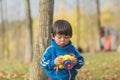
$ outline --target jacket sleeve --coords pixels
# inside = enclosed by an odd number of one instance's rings
[[[48,69],[49,70],[54,68],[55,67],[54,60],[52,58],[51,52],[49,47],[47,50],[46,48],[46,50],[42,56],[40,63],[41,67],[45,69]]]
[[[84,64],[84,59],[82,55],[78,52],[79,51],[75,49],[74,55],[75,53],[77,60],[77,64],[73,67],[76,69],[80,69]]]

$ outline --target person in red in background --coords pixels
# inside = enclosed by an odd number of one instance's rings
[[[112,51],[114,51],[116,48],[116,44],[118,37],[118,32],[114,29],[112,27],[108,26],[109,27],[99,27],[100,41],[101,45],[100,43],[101,49],[101,50]]]

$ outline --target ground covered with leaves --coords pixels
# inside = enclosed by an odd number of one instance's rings
[[[81,70],[79,70],[79,73],[77,79],[80,80],[120,80],[120,53],[114,52],[100,52],[102,53],[97,53],[91,54],[87,53],[89,54],[84,54],[85,59],[85,63],[84,67],[81,68]]]
[[[85,64],[79,71],[78,69],[78,74],[76,78],[76,80],[120,80],[120,53],[114,52],[103,52],[99,53],[89,53],[81,54],[84,56],[85,60]],[[21,60],[11,60],[7,61],[0,61],[0,80],[26,80],[24,79],[29,76],[26,75],[28,75],[29,69],[29,65],[27,64],[23,64],[25,63]]]
[[[25,64],[22,60],[17,60],[16,58],[16,60],[2,61],[0,61],[0,80],[25,80],[27,73],[28,75],[29,69],[29,64]]]

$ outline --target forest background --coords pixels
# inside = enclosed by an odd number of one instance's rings
[[[77,44],[79,44],[79,46],[84,50],[89,44],[90,51],[95,51],[99,44],[99,40],[97,18],[97,11],[96,0],[88,1],[90,0],[80,0],[79,7],[80,5],[80,10],[79,14],[80,18],[79,23],[80,23],[79,28],[79,39],[80,37],[79,43],[77,43],[77,18],[76,1],[68,0],[55,0],[54,9],[54,21],[58,19],[64,19],[68,20],[71,24],[73,29],[73,36],[71,40],[72,40],[73,44],[77,46]],[[9,58],[19,57],[24,55],[25,51],[26,31],[27,28],[24,26],[26,25],[25,18],[25,13],[26,13],[25,9],[24,0],[15,0],[11,2],[9,1],[11,0],[3,0],[1,4],[1,9],[2,11],[0,11],[1,16],[0,17],[0,22],[2,21],[5,23],[3,24],[0,23],[0,25],[3,25],[4,25],[4,31],[2,27],[3,26],[0,26],[0,33],[1,31],[0,40],[0,50],[1,56],[3,53],[3,48],[4,50],[4,55],[8,57]],[[100,18],[101,22],[101,26],[110,26],[114,28],[119,31],[120,31],[120,26],[119,17],[120,7],[119,5],[120,1],[118,0],[100,0],[100,14],[101,12]],[[32,19],[33,37],[34,43],[36,40],[37,30],[39,25],[38,18],[39,18],[38,14],[39,8],[39,0],[30,0],[31,15]],[[4,36],[4,43],[3,40],[3,34]],[[3,10],[2,9],[3,7]],[[3,45],[5,46],[2,46]]]
[[[78,13],[77,6],[77,1],[75,0],[55,0],[54,7],[54,12],[53,21],[54,21],[58,19],[63,19],[67,20],[71,23],[73,30],[73,36],[71,40],[76,47],[79,46],[85,51],[85,50],[88,45],[90,49],[89,52],[94,52],[99,51],[99,46],[98,23],[98,16],[100,16],[101,27],[102,26],[110,26],[119,31],[120,33],[120,15],[119,17],[120,9],[120,1],[118,0],[99,0],[100,14],[101,15],[98,15],[97,10],[97,5],[96,0],[80,0],[79,5],[79,11]],[[25,56],[27,52],[29,39],[28,40],[27,34],[28,36],[28,27],[26,27],[26,12],[25,0],[1,0],[0,3],[0,59],[1,61],[6,60],[14,60],[18,59],[27,60],[25,59],[26,57]],[[39,25],[39,14],[38,16],[39,8],[39,0],[30,0],[30,12],[32,27],[33,37],[33,44],[35,44],[37,38],[37,32]],[[79,35],[78,37],[77,29],[79,31]],[[79,42],[78,42],[77,38],[79,37]],[[79,24],[79,28],[77,28],[78,26],[78,22]],[[79,15],[79,20],[78,18]]]

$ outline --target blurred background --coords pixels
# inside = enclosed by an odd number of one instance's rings
[[[98,5],[96,1],[97,0],[80,0],[78,3],[77,0],[55,0],[54,7],[54,21],[58,19],[64,19],[68,20],[71,24],[73,29],[73,36],[71,40],[73,41],[73,43],[76,47],[79,46],[84,50],[89,46],[89,51],[96,51],[98,48],[99,43],[98,26],[99,28],[98,21],[98,16],[100,17],[100,25],[103,26],[110,26],[114,28],[119,31],[120,31],[120,15],[119,17],[120,9],[120,1],[118,0],[99,0],[99,8],[100,14],[99,16],[97,10],[98,10],[97,5]],[[26,14],[25,1],[23,0],[0,0],[0,59],[7,58],[23,58],[23,55],[24,57],[26,46],[25,48],[26,43],[25,43],[27,39],[26,38],[26,33],[27,29],[26,24]],[[39,8],[39,0],[30,0],[30,15],[32,19],[33,37],[34,43],[36,40],[36,35],[39,23],[38,21],[39,15],[38,16]],[[79,38],[79,43],[77,37],[77,35]],[[78,29],[78,34],[77,32]]]
[[[58,19],[63,19],[67,20],[71,23],[73,30],[73,36],[71,40],[76,47],[80,47],[82,49],[83,53],[91,53],[99,51],[99,34],[98,30],[99,26],[110,26],[120,32],[120,7],[120,0],[99,0],[99,2],[96,1],[98,0],[55,0],[54,3],[54,14],[53,21],[57,20]],[[7,60],[13,60],[20,59],[24,60],[26,51],[26,45],[27,47],[26,41],[28,41],[27,34],[28,27],[26,27],[26,15],[27,11],[26,10],[26,5],[25,0],[0,0],[0,61]],[[39,0],[30,0],[30,11],[32,30],[32,34],[33,44],[35,44],[37,37],[37,32],[39,24]],[[120,39],[118,44],[120,45]]]

